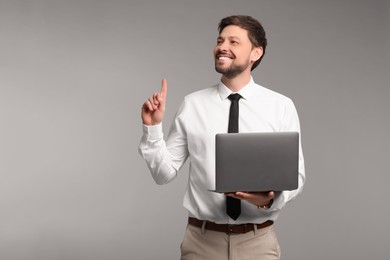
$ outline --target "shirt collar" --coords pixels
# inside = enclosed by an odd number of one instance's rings
[[[250,100],[253,95],[252,94],[254,90],[255,86],[255,81],[254,83],[252,76],[250,79],[250,82],[238,91],[237,93],[241,95],[243,99]],[[218,89],[221,100],[223,100],[227,99],[229,95],[233,93],[225,84],[221,81],[218,86]]]

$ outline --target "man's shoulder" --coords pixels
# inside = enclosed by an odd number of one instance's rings
[[[282,101],[290,101],[291,99],[287,96],[276,91],[256,83],[254,85],[256,95],[261,98],[265,98],[276,99]]]

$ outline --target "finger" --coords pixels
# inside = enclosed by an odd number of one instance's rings
[[[274,192],[272,191],[268,192],[257,192],[253,193],[241,192],[237,192],[235,193],[235,197],[242,199],[249,200],[257,200],[259,197],[260,196],[264,199],[272,199],[274,196]]]
[[[164,101],[165,101],[167,93],[167,81],[168,80],[164,79],[162,81],[161,91],[160,94],[161,92],[161,96],[163,100]]]
[[[159,93],[155,93],[153,96],[153,101],[156,106],[158,106],[160,103],[159,96],[160,94]]]
[[[234,192],[234,196],[237,198],[244,199],[250,199],[254,197],[253,194],[244,192],[237,192],[235,194]]]
[[[148,111],[152,111],[154,110],[149,100],[147,100],[143,105],[142,109],[147,112]]]
[[[167,80],[163,78],[162,83],[161,91],[158,96],[159,104],[159,108],[161,111],[165,111],[166,98],[167,92]]]
[[[150,97],[148,101],[149,101],[149,102],[152,107],[152,111],[157,109],[157,107],[154,101],[153,95],[152,97]]]

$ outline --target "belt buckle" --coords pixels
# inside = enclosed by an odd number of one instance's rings
[[[231,235],[231,234],[235,234],[236,233],[232,231],[235,229],[232,229],[238,225],[232,224],[228,224],[227,227],[228,230],[227,230],[226,234]]]

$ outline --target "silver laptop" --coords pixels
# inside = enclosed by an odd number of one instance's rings
[[[267,132],[265,133],[240,133],[216,134],[216,191],[221,193],[243,191],[243,192],[268,191],[275,191],[294,190],[298,188],[298,170],[299,132]]]

